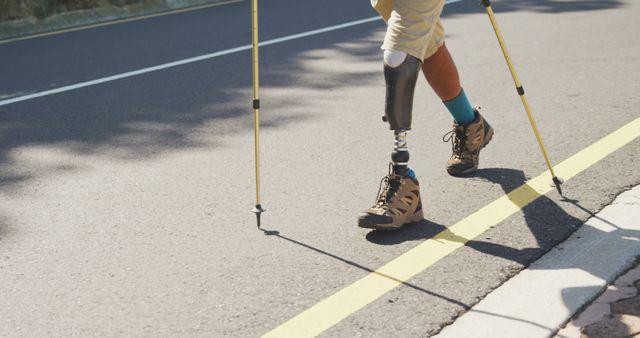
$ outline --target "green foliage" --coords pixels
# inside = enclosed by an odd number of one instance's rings
[[[34,17],[38,19],[42,19],[51,15],[59,13],[77,10],[111,6],[121,7],[133,4],[146,2],[146,0],[0,0],[0,22],[5,21]]]

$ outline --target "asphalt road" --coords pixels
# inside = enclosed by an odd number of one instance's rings
[[[449,177],[443,169],[451,148],[440,139],[450,129],[451,119],[423,80],[418,85],[409,144],[413,166],[421,182],[426,221],[394,233],[370,232],[356,227],[356,215],[373,202],[380,178],[386,174],[393,137],[380,119],[385,99],[379,46],[385,30],[382,20],[263,47],[261,51],[263,138],[263,225],[268,232],[257,230],[251,209],[254,203],[253,142],[251,99],[251,54],[245,51],[56,94],[0,106],[0,334],[4,336],[261,336],[546,170],[484,10],[473,0],[447,5],[444,16],[448,44],[460,70],[464,87],[474,104],[480,105],[497,132],[490,146],[483,151],[479,173],[467,179]],[[494,8],[554,163],[560,162],[640,116],[640,39],[637,34],[640,5],[632,0],[582,1],[495,1]],[[500,284],[561,241],[620,192],[640,183],[640,140],[636,139],[564,184],[568,202],[552,191],[422,272],[322,333],[328,337],[407,337],[432,335]],[[235,4],[0,45],[0,97],[6,99],[250,44],[249,1]],[[260,5],[262,41],[375,16],[368,2],[271,0]]]

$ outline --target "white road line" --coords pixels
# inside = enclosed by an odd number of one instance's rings
[[[0,101],[0,106],[4,106],[10,104],[64,92],[108,82],[152,72],[175,67],[239,52],[252,49],[252,44],[242,46],[212,53],[185,59],[128,72],[79,83],[44,91]],[[380,20],[379,16],[354,21],[342,24],[296,34],[274,39],[261,42],[258,46],[266,46],[306,37],[332,31]]]
[[[88,81],[35,93],[3,100],[0,101],[0,106],[2,106],[69,91],[126,78],[165,69],[214,58],[239,52],[252,49],[252,44],[242,46],[199,56],[194,57],[154,66]],[[351,27],[375,21],[382,19],[378,16],[363,19],[296,34],[261,42],[258,46],[266,46],[293,40]],[[464,0],[447,0],[446,4],[459,2]]]

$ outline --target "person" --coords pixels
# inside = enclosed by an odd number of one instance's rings
[[[479,109],[472,106],[461,85],[457,68],[444,42],[444,30],[440,19],[445,0],[371,0],[372,5],[387,23],[387,29],[382,46],[386,96],[384,121],[388,122],[393,133],[395,141],[388,175],[382,179],[376,203],[358,216],[358,225],[363,228],[380,229],[397,229],[407,224],[422,221],[423,214],[418,181],[415,172],[408,166],[409,156],[407,144],[407,133],[411,128],[413,98],[416,81],[421,70],[429,84],[442,101],[454,119],[453,130],[445,134],[444,141],[452,143],[452,155],[446,164],[446,171],[453,176],[462,176],[470,174],[478,168],[480,150],[489,143],[494,133],[493,129],[480,114]]]

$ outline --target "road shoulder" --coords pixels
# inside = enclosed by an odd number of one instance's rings
[[[603,292],[609,283],[633,266],[640,253],[638,242],[640,233],[640,185],[619,195],[612,203],[590,219],[566,241],[552,250],[525,270],[495,290],[451,325],[445,328],[437,337],[460,337],[474,331],[474,337],[547,337],[554,334],[573,316],[590,303]]]

